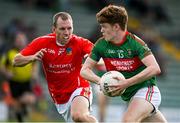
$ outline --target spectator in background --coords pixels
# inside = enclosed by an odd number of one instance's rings
[[[24,120],[24,118],[27,114],[27,106],[34,104],[36,99],[32,91],[32,86],[31,81],[35,81],[36,80],[38,75],[36,74],[37,68],[36,64],[34,63],[28,65],[21,68],[17,68],[13,67],[12,63],[13,59],[18,52],[23,48],[25,47],[27,43],[27,39],[26,34],[25,34],[22,32],[16,32],[14,36],[14,43],[13,48],[12,48],[5,53],[1,59],[0,70],[1,74],[5,76],[6,79],[9,83],[11,95],[13,99],[13,101],[11,105],[15,113],[15,116],[18,122],[23,122]]]
[[[20,31],[25,32],[26,28],[25,24],[23,19],[17,18],[16,17],[12,19],[9,24],[4,27],[2,31],[3,39],[4,40],[3,44],[4,48],[3,52],[6,52],[9,48],[13,47],[13,43],[14,45],[13,40],[15,34],[16,36],[16,33]]]
[[[3,32],[3,33],[5,40],[12,41],[14,37],[15,34],[20,31],[25,32],[26,30],[26,26],[24,20],[22,18],[18,18],[16,17],[12,19],[8,25],[4,27]],[[10,43],[8,44],[12,44],[14,43]]]
[[[23,32],[27,35],[26,36],[29,40],[33,39],[38,36],[37,35],[38,31],[37,24],[36,22],[31,22],[30,24],[26,24],[25,20],[22,18],[18,17],[14,17],[10,22],[8,25],[6,25],[2,28],[2,32],[0,32],[2,35],[1,34],[2,40],[2,47],[1,52],[5,52],[10,48],[13,46],[13,42],[14,34],[15,36],[17,32]]]

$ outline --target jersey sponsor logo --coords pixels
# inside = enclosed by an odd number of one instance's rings
[[[68,64],[49,64],[48,68],[46,69],[48,72],[55,73],[69,73],[75,70],[75,68],[72,64],[72,63]]]
[[[51,64],[50,62],[49,67],[50,68],[59,68],[64,69],[65,68],[69,69],[72,68],[72,63],[68,64]]]
[[[127,49],[127,52],[130,57],[132,54],[132,53],[131,49]]]
[[[72,71],[68,70],[62,70],[60,71],[49,69],[46,70],[51,73],[55,73],[59,74],[62,73],[66,73],[68,74]]]
[[[104,58],[104,60],[107,70],[111,70],[126,71],[133,71],[135,70],[142,65],[142,63],[138,57],[133,57],[135,58],[127,59],[129,58],[124,59],[114,58]]]

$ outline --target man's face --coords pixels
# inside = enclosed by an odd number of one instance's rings
[[[67,44],[69,41],[73,31],[73,26],[72,21],[71,19],[63,20],[62,20],[60,16],[57,21],[56,27],[53,28],[55,29],[53,29],[56,34],[56,39],[58,42],[59,43],[63,45]]]
[[[114,26],[113,26],[108,23],[104,23],[100,24],[101,28],[101,32],[103,36],[105,39],[105,40],[110,41],[111,41],[115,38],[116,34],[116,32],[114,28]]]

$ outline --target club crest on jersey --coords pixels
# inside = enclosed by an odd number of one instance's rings
[[[132,53],[131,49],[127,49],[129,57],[130,55],[131,57]]]
[[[68,55],[72,55],[72,48],[67,48],[66,51],[67,56]]]

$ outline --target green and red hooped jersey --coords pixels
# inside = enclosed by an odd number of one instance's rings
[[[124,75],[126,79],[132,77],[137,74],[139,73],[147,67],[140,61],[144,58],[144,57],[152,53],[151,51],[146,44],[146,43],[136,36],[128,32],[126,32],[126,36],[123,39],[120,44],[111,44],[113,43],[107,41],[103,38],[100,39],[96,42],[94,47],[90,55],[90,56],[93,60],[98,61],[101,59],[99,58],[103,58],[107,71],[115,70],[120,72]],[[156,85],[156,78],[154,77],[151,78],[138,84],[128,87],[121,97],[125,101],[129,101],[134,94],[141,88],[146,87],[152,85]]]

